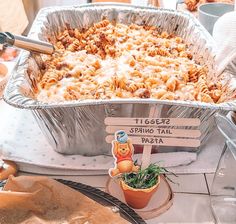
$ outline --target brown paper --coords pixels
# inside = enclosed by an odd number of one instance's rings
[[[33,177],[27,176],[13,177],[11,176],[5,186],[3,191],[0,192],[0,223],[3,224],[32,224],[47,223],[56,224],[60,223],[67,224],[99,224],[103,223],[107,224],[112,223],[121,224],[130,223],[119,216],[119,213],[115,213],[108,207],[106,207],[90,199],[79,192],[68,187],[52,179],[45,177]]]

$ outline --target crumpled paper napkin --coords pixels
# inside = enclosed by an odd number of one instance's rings
[[[116,223],[117,224],[125,224],[129,222],[122,218],[118,213],[114,213],[110,207],[106,207],[96,202],[79,192],[67,186],[47,177],[25,176],[15,177],[11,176],[5,186],[3,191],[0,191],[0,224],[39,224],[43,223],[58,224],[89,224],[87,223],[99,224],[103,223],[110,224]]]

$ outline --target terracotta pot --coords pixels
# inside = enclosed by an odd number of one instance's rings
[[[120,185],[123,191],[125,199],[128,205],[136,209],[141,209],[147,206],[152,196],[157,190],[160,183],[160,176],[158,176],[158,180],[156,184],[150,188],[144,189],[136,189],[129,186],[122,180],[121,182],[120,180]]]

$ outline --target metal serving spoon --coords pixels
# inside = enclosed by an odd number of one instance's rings
[[[8,32],[0,32],[0,44],[2,44],[5,46],[15,46],[15,47],[30,51],[37,53],[50,54],[51,54],[54,52],[54,48],[52,44],[45,42],[37,40],[35,40],[22,36],[14,35]]]

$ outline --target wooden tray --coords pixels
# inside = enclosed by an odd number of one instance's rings
[[[165,212],[172,206],[173,202],[174,195],[170,186],[164,176],[161,176],[161,178],[160,185],[158,189],[151,199],[151,200],[147,206],[148,207],[146,207],[142,209],[134,209],[134,211],[138,214],[144,219],[146,220],[151,219],[160,215]],[[125,200],[123,193],[119,185],[118,180],[117,180],[113,178],[109,178],[106,185],[106,192],[107,192],[111,195],[117,198],[124,203],[126,203]]]

